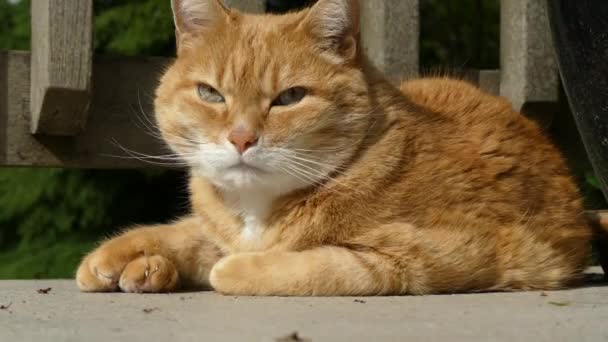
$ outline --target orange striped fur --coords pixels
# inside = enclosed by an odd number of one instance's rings
[[[513,110],[507,100],[489,95],[465,82],[444,78],[429,78],[404,82],[398,90],[368,65],[357,49],[358,19],[356,0],[319,0],[311,9],[280,16],[243,14],[227,9],[217,0],[173,0],[179,45],[177,61],[165,73],[157,92],[156,111],[158,125],[169,146],[191,167],[192,216],[165,226],[137,228],[108,241],[84,258],[76,277],[82,291],[162,292],[186,285],[210,286],[221,293],[239,295],[371,295],[443,293],[500,290],[558,289],[579,281],[589,252],[590,231],[583,214],[581,198],[560,154],[535,124]],[[228,140],[238,128],[259,137],[241,156]],[[288,105],[273,105],[282,92],[293,87],[306,88],[306,97]],[[199,96],[199,84],[211,86],[224,101],[213,102]]]

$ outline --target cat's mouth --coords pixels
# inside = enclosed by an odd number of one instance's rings
[[[232,166],[229,167],[228,170],[233,171],[245,172],[250,173],[266,173],[266,171],[262,169],[247,163],[243,161],[241,161],[236,164]]]

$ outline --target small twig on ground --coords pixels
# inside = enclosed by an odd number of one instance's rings
[[[549,295],[545,292],[541,292],[540,295],[542,297],[546,297]]]
[[[365,304],[366,302],[365,300],[357,299],[356,299],[353,301],[357,303],[361,303]]]
[[[42,294],[47,294],[53,289],[50,287],[48,288],[43,289],[39,289],[38,288],[37,293]]]
[[[0,310],[7,310],[11,307],[12,303],[11,303],[4,305],[0,305]]]
[[[556,301],[551,301],[548,303],[555,306],[559,306],[562,307],[571,305],[571,302],[567,301],[560,302]]]
[[[155,308],[146,308],[142,309],[142,313],[143,312],[147,314],[151,313],[155,311],[159,311],[161,309],[157,307],[153,307]]]

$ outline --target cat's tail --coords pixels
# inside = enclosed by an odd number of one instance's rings
[[[591,224],[594,230],[594,242],[598,255],[599,261],[604,271],[605,276],[608,278],[608,211],[591,211],[588,215]]]

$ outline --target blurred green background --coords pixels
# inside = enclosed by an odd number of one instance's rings
[[[99,241],[130,225],[167,221],[187,211],[186,175],[182,172],[161,170],[119,171],[0,168],[0,279],[59,278],[71,277],[81,256]],[[499,65],[499,0],[421,0],[422,29],[421,56],[424,71],[478,69],[497,69]],[[169,0],[95,0],[95,46],[97,54],[172,56],[175,44]],[[551,122],[549,132],[567,155],[584,194],[588,208],[606,208],[571,118],[566,109]],[[28,50],[30,35],[29,0],[0,0],[0,50]]]

